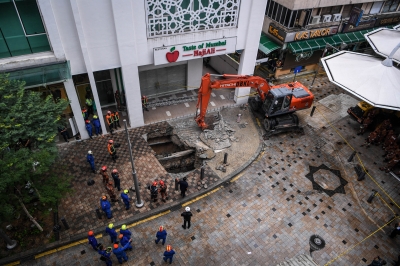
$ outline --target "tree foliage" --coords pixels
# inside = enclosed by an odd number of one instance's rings
[[[54,99],[52,95],[46,96],[41,93],[32,91],[24,88],[24,82],[8,80],[7,75],[0,74],[0,169],[0,220],[7,220],[12,219],[15,213],[19,208],[19,198],[24,203],[28,203],[34,200],[38,200],[44,204],[53,205],[64,193],[68,191],[69,179],[66,175],[59,171],[59,167],[55,166],[58,154],[54,139],[58,135],[57,126],[62,124],[61,115],[68,105],[68,101],[61,99]]]

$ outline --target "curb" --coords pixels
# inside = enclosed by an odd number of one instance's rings
[[[260,131],[259,125],[252,111],[249,109],[250,116],[257,130],[260,142],[256,151],[249,160],[226,177],[220,180],[209,187],[191,194],[184,199],[182,199],[166,204],[159,208],[150,211],[146,213],[140,214],[133,218],[128,218],[114,223],[115,228],[119,227],[124,224],[135,224],[129,227],[148,221],[158,217],[157,215],[163,215],[178,210],[183,207],[185,203],[191,203],[200,199],[218,190],[226,185],[227,186],[231,180],[237,176],[259,157],[263,149],[264,145]],[[0,265],[4,265],[8,266],[17,265],[27,261],[34,260],[36,256],[41,255],[40,257],[57,252],[70,247],[80,244],[87,244],[87,233],[82,233],[69,238],[47,244],[44,246],[32,249],[0,260]],[[95,229],[93,231],[95,235],[102,234],[104,233],[104,229]],[[236,179],[231,182],[238,180]]]

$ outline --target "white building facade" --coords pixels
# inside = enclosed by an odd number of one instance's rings
[[[3,32],[0,36],[0,72],[10,73],[10,77],[26,80],[28,88],[46,91],[68,99],[71,104],[66,112],[70,117],[74,117],[82,139],[88,138],[81,110],[88,96],[94,100],[104,133],[106,129],[103,110],[117,107],[116,91],[120,94],[119,103],[125,106],[128,120],[131,127],[136,127],[144,125],[141,101],[141,96],[156,97],[177,92],[195,89],[199,87],[202,75],[203,58],[233,53],[237,50],[243,50],[238,71],[230,74],[253,74],[267,0],[93,0],[89,1],[75,0],[26,0],[25,6],[14,0],[6,3],[0,2],[0,8],[9,18],[0,19],[0,28]],[[239,97],[248,94],[250,89],[235,90],[236,102],[242,103],[247,101],[247,97]],[[27,47],[15,47],[12,40],[18,37],[27,41]],[[43,24],[43,30],[37,15],[29,13],[35,9],[35,3]],[[7,31],[4,21],[14,21],[13,28]],[[43,42],[34,47],[35,40],[40,37]],[[37,29],[29,29],[29,25],[37,25]]]

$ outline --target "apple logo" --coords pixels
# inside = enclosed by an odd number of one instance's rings
[[[175,47],[172,47],[170,50],[170,52],[166,53],[166,57],[167,61],[171,63],[172,62],[178,61],[177,60],[179,56],[179,51],[175,50]]]

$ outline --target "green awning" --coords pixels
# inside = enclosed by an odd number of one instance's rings
[[[280,48],[281,48],[281,45],[277,44],[274,42],[262,32],[260,38],[259,47],[258,49],[264,53],[267,54],[271,53],[271,52]]]
[[[26,82],[25,87],[27,88],[32,87],[45,86],[51,84],[62,82],[66,81],[66,80],[71,78],[71,74],[69,61],[64,61],[66,62],[50,64],[17,70],[9,72],[4,72],[9,74],[9,79],[14,80],[22,80]]]
[[[302,41],[292,42],[288,44],[288,48],[293,54],[311,51],[323,50],[327,43],[333,46],[338,46],[343,43],[349,44],[361,42],[365,41],[364,33],[365,34],[379,28],[373,28],[360,31],[346,33],[342,33],[321,38],[304,40]],[[392,28],[389,25],[388,28]]]

